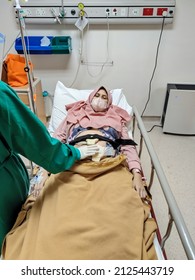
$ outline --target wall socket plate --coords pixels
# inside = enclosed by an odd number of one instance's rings
[[[40,16],[41,17],[46,15],[46,10],[43,8],[37,8],[35,12],[37,16]]]

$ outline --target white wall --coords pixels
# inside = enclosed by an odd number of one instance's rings
[[[100,75],[96,76],[100,71],[100,67],[89,67],[90,72],[94,77],[89,74],[85,65],[81,65],[79,71],[77,79],[73,86],[80,89],[93,88],[100,85],[104,85],[109,88],[123,88],[126,96],[130,104],[135,104],[141,113],[148,98],[149,84],[154,66],[157,46],[160,33],[161,25],[110,25],[109,40],[109,44],[110,60],[114,62],[112,67],[108,66],[104,68]],[[173,24],[169,24],[164,27],[158,58],[158,64],[152,84],[151,98],[144,115],[153,116],[160,116],[162,112],[166,90],[167,83],[195,83],[195,38],[194,34],[195,20],[195,0],[176,0],[176,10]],[[42,80],[43,90],[47,90],[50,94],[54,93],[56,82],[59,80],[67,86],[71,85],[76,75],[79,61],[80,35],[75,26],[71,25],[26,25],[26,35],[30,36],[53,35],[70,35],[72,38],[72,43],[73,49],[71,55],[30,55],[34,66],[34,75],[39,76]],[[84,53],[87,45],[87,55],[88,61],[105,61],[107,49],[106,50],[107,28],[106,24],[104,25],[90,25],[90,30],[85,29],[84,36]],[[12,2],[5,0],[1,0],[0,9],[0,32],[6,35],[6,50],[8,50],[15,40],[19,32],[19,26],[16,24]],[[16,53],[13,46],[9,53]]]

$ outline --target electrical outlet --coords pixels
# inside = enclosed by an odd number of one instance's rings
[[[135,17],[140,15],[140,9],[138,8],[133,8],[131,11],[132,15],[135,16]]]
[[[24,17],[31,17],[32,16],[32,12],[31,9],[23,9],[23,13]]]
[[[36,15],[42,17],[40,16],[45,16],[46,14],[46,13],[45,9],[41,8],[37,9],[36,10]]]

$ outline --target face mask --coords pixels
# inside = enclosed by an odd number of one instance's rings
[[[107,100],[105,100],[101,98],[94,97],[91,103],[91,105],[94,110],[94,111],[98,112],[99,110],[99,112],[104,111],[107,107]]]

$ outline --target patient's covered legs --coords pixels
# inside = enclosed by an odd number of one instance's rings
[[[115,158],[106,158],[98,162],[85,161],[76,165],[69,171],[50,176],[42,192],[35,202],[31,210],[26,212],[23,221],[8,234],[4,244],[3,259],[41,259],[90,260],[151,259],[156,259],[155,250],[153,244],[153,240],[156,229],[156,223],[150,216],[150,206],[141,200],[137,192],[133,189],[131,184],[132,176],[124,164],[125,159],[122,155]]]

